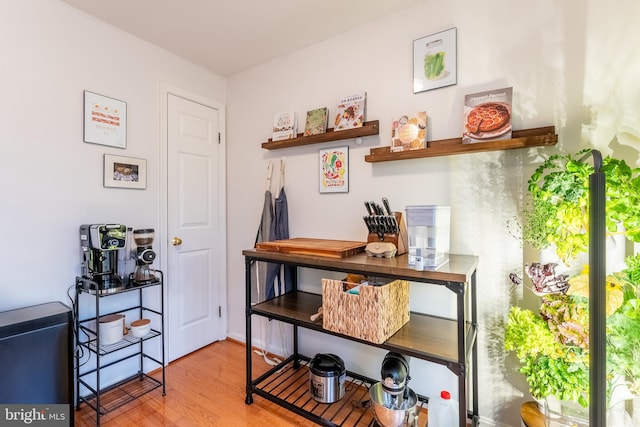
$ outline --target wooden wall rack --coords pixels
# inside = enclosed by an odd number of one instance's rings
[[[428,141],[428,145],[425,149],[397,152],[391,152],[389,146],[374,148],[371,149],[369,154],[365,156],[365,161],[370,163],[410,159],[443,156],[481,152],[555,145],[558,139],[554,126],[543,127],[523,130],[513,131],[511,139],[473,143],[471,144],[462,144],[462,138],[454,138],[442,140]]]
[[[336,131],[332,128],[328,129],[325,133],[315,135],[305,136],[301,133],[295,138],[277,141],[269,140],[261,144],[262,148],[270,150],[307,145],[326,142],[370,136],[379,134],[379,120],[364,122],[362,127]]]

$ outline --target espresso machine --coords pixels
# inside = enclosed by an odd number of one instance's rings
[[[394,352],[389,352],[384,358],[381,368],[381,381],[372,385],[369,390],[369,394],[377,426],[388,427],[418,427],[417,394],[407,386],[410,379],[408,359],[401,354]]]
[[[127,281],[118,274],[118,252],[126,247],[127,239],[127,226],[120,224],[85,224],[80,226],[80,238],[82,262],[81,269],[83,281],[83,286],[90,292],[100,294],[114,293],[123,289]]]
[[[133,238],[136,248],[136,268],[133,276],[134,284],[144,284],[153,283],[159,281],[158,277],[153,272],[151,265],[156,258],[156,254],[152,247],[152,244],[154,240],[154,229],[135,229],[133,232]]]

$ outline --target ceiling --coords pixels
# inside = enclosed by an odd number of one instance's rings
[[[221,76],[226,77],[321,41],[384,16],[412,6],[426,0],[111,0],[107,1],[85,0],[61,0],[66,3],[118,28],[176,54]]]

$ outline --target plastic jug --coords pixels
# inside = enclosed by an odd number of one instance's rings
[[[458,406],[458,402],[452,400],[449,391],[442,391],[438,397],[430,398],[428,402],[428,427],[455,427],[459,425]]]

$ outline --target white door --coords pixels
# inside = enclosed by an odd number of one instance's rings
[[[222,195],[219,168],[221,152],[219,141],[220,110],[168,93],[167,98],[167,281],[168,329],[168,360],[172,361],[219,339],[220,319],[220,264],[225,257],[220,252],[221,235],[225,234],[221,227],[219,201]]]

